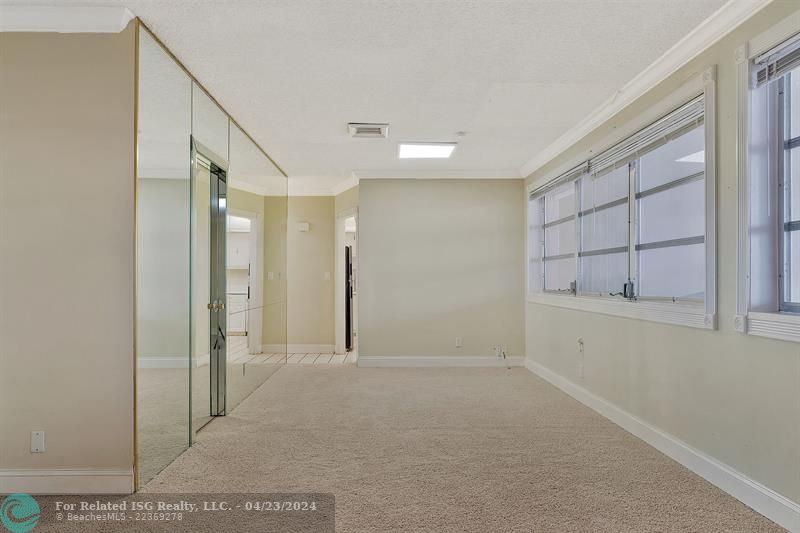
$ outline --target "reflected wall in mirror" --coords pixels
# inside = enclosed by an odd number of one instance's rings
[[[228,408],[232,409],[251,393],[286,362],[285,335],[285,209],[280,209],[286,198],[286,179],[259,148],[234,124],[230,125],[230,158],[228,199],[227,276],[228,341],[227,380]]]
[[[139,54],[137,177],[137,472],[139,486],[150,480],[190,445],[189,408],[190,314],[190,175],[188,151],[191,125],[191,80],[146,31],[141,31]]]

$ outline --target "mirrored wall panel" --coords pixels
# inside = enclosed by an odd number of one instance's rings
[[[203,427],[219,416],[227,415],[286,362],[286,247],[287,179],[258,146],[191,77],[147,30],[140,26],[137,161],[137,477],[140,488],[190,446]]]
[[[228,196],[227,253],[227,334],[229,350],[227,360],[227,384],[229,409],[237,405],[286,362],[285,319],[286,300],[285,267],[285,229],[287,194],[287,180],[263,152],[234,124],[230,126],[230,159]]]
[[[192,81],[147,32],[140,34],[138,103],[137,196],[137,424],[138,451],[137,472],[140,485],[145,483],[173,460],[190,445],[189,402],[190,332],[190,208],[191,202],[189,144],[192,119]]]

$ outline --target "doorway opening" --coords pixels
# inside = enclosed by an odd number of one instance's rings
[[[192,257],[191,266],[192,318],[190,387],[192,396],[190,404],[192,429],[189,433],[191,437],[215,416],[224,416],[226,412],[227,307],[226,241],[227,237],[227,162],[192,139],[192,225]]]
[[[358,354],[358,232],[358,217],[357,208],[338,213],[336,221],[336,288],[335,292],[336,354],[347,354],[346,360],[350,362],[356,362]]]
[[[252,246],[252,235],[256,228],[253,219],[243,213],[234,214],[234,210],[230,209],[227,217],[226,264],[227,285],[226,290],[228,345],[227,357],[230,363],[244,362],[250,358],[249,342],[251,321],[250,310],[251,293],[256,293],[251,283],[251,278],[255,271],[254,261],[256,254]]]

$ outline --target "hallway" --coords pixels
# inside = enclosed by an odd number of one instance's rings
[[[228,416],[214,421],[199,433],[198,442],[144,488],[144,492],[330,492],[336,495],[336,531],[428,530],[435,531],[779,531],[773,523],[526,370],[443,368],[411,369],[356,368],[352,365],[284,366]]]

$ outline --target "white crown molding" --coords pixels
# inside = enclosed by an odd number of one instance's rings
[[[538,363],[529,356],[525,359],[525,366],[532,372],[551,384],[679,463],[771,520],[791,531],[800,531],[800,505],[752,479],[744,474],[641,419],[577,384]]]
[[[123,6],[70,6],[9,4],[0,6],[0,32],[44,32],[67,33],[118,33],[125,29],[134,17],[133,13]]]
[[[517,367],[524,366],[524,358],[520,356],[511,356],[505,359],[489,356],[369,356],[359,355],[357,362],[358,367],[381,367],[385,368],[408,367]]]
[[[771,2],[773,0],[730,0],[669,49],[652,64],[626,84],[593,112],[522,166],[519,172],[522,176],[528,176],[558,156],[640,97],[646,93],[737,27]]]
[[[36,469],[2,469],[0,473],[0,494],[6,494],[18,492],[33,494],[131,494],[134,490],[134,477],[132,469],[118,470],[75,469],[71,470],[63,469],[42,470]]]
[[[357,170],[353,171],[353,175],[359,179],[524,179],[516,169],[494,170],[471,170],[459,169],[421,170],[411,169],[405,170],[378,169],[374,170]]]

